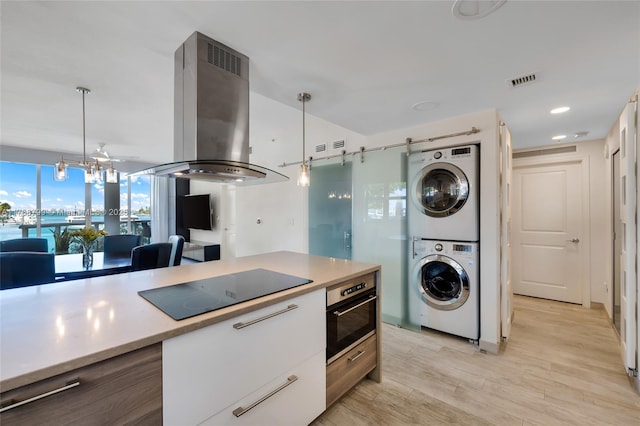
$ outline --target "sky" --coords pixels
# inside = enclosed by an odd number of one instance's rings
[[[36,208],[36,166],[32,164],[26,164],[6,162],[0,162],[0,203],[7,202],[12,206],[12,210],[32,210]],[[41,170],[42,209],[61,209],[70,211],[84,209],[84,188],[83,171],[78,168],[69,168],[69,180],[59,182],[54,180],[54,166],[42,165]],[[150,185],[148,176],[131,176],[131,196],[132,208],[134,212],[141,208],[150,206]],[[102,210],[104,206],[104,184],[92,184],[92,208]],[[121,208],[127,208],[127,179],[125,178],[120,181]]]

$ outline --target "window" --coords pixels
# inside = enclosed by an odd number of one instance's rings
[[[53,166],[17,163],[2,161],[0,165],[0,240],[27,237],[41,237],[49,240],[49,249],[57,253],[78,252],[78,247],[63,235],[65,230],[70,230],[84,226],[87,213],[95,227],[103,230],[105,212],[114,211],[120,215],[120,232],[142,234],[144,242],[149,242],[150,233],[150,180],[148,176],[125,178],[121,179],[119,205],[105,205],[105,183],[91,184],[89,202],[91,211],[87,211],[83,170],[79,168],[68,168],[69,178],[65,181],[55,181],[53,177]],[[131,199],[129,195],[129,181],[131,181]],[[40,172],[40,179],[38,182],[38,168]],[[41,195],[38,201],[38,188]],[[131,216],[128,208],[131,203]]]
[[[142,242],[146,243],[150,242],[151,232],[150,228],[151,212],[150,207],[151,193],[150,176],[132,176],[120,179],[120,191],[121,233],[134,233],[142,236]]]

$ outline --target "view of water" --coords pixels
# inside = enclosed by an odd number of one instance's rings
[[[50,251],[52,251],[55,246],[52,230],[55,228],[50,224],[65,224],[62,226],[68,226],[75,230],[83,227],[84,223],[76,224],[67,224],[65,221],[65,217],[58,214],[46,214],[41,215],[41,237],[47,239]],[[0,240],[5,240],[22,237],[22,229],[19,228],[20,224],[7,222],[4,224],[0,224]],[[100,222],[104,221],[104,215],[92,215],[91,217],[92,223]],[[144,215],[136,214],[137,218],[136,220],[150,220],[150,215]],[[36,229],[34,225],[34,228],[29,229],[29,237],[36,237]]]

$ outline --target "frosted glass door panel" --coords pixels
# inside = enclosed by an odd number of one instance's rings
[[[352,207],[352,164],[348,162],[343,165],[339,164],[333,164],[318,166],[314,165],[311,171],[311,183],[309,189],[309,254],[345,259],[351,259],[352,233],[351,225]]]
[[[419,295],[408,281],[408,270],[406,230],[406,155],[403,150],[394,148],[382,151],[364,153],[364,163],[354,156],[353,174],[353,260],[374,263],[382,265],[382,321],[416,330],[420,330],[419,303]]]

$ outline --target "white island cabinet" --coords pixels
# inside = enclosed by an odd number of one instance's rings
[[[227,424],[308,424],[325,410],[326,369],[325,290],[321,289],[166,340],[162,343],[163,359],[163,424],[168,425]]]

